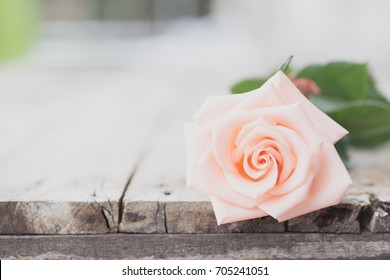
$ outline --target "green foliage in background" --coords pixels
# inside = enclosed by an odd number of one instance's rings
[[[307,78],[315,81],[321,90],[321,94],[308,96],[313,103],[337,122],[349,131],[348,135],[337,143],[336,148],[345,162],[347,159],[347,148],[351,145],[365,148],[369,148],[380,144],[390,140],[390,103],[381,93],[376,87],[373,79],[366,64],[353,63],[349,62],[333,62],[325,64],[310,65],[302,69],[296,73],[297,78]],[[234,94],[247,92],[255,89],[261,86],[270,76],[263,78],[245,80],[234,85],[231,90]]]
[[[35,35],[38,19],[39,0],[0,0],[0,61],[6,59],[19,56],[26,51]]]

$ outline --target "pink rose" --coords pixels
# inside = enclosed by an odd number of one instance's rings
[[[282,222],[291,218],[338,203],[352,181],[333,144],[348,132],[309,102],[287,77],[280,70],[260,88],[248,93],[235,95],[209,96],[204,104],[194,118],[194,122],[185,125],[187,149],[187,187],[198,190],[209,194],[219,224],[227,223],[270,215]]]

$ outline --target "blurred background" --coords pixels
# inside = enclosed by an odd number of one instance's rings
[[[390,18],[388,14],[390,2],[385,0],[295,0],[74,0],[0,0],[0,109],[2,146],[0,152],[14,145],[15,139],[30,137],[27,127],[32,127],[44,118],[56,119],[56,104],[63,104],[71,95],[73,104],[79,99],[92,99],[96,96],[121,92],[134,102],[143,96],[164,95],[169,96],[180,95],[183,91],[200,92],[210,94],[223,94],[228,92],[231,85],[244,78],[261,76],[278,66],[290,55],[295,55],[293,66],[299,68],[309,63],[320,63],[332,60],[350,60],[356,62],[368,62],[379,88],[390,98]],[[17,129],[22,122],[24,129]]]
[[[294,65],[299,67],[306,64],[331,60],[353,60],[359,62],[369,62],[381,88],[389,88],[386,76],[389,63],[390,35],[389,31],[390,19],[387,14],[390,8],[390,2],[383,0],[370,1],[362,0],[301,0],[295,1],[281,0],[275,1],[263,0],[62,0],[0,0],[0,59],[3,63],[10,62],[9,58],[36,59],[64,67],[119,67],[137,62],[145,65],[149,63],[158,67],[192,71],[191,76],[195,73],[207,72],[214,78],[233,83],[243,77],[262,75],[278,65],[290,54],[295,54]]]

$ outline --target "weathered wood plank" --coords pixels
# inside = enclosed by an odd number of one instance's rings
[[[164,233],[168,232],[168,226],[170,218],[165,209],[171,209],[165,205],[168,200],[173,202],[180,201],[194,202],[201,201],[207,201],[207,196],[193,192],[189,193],[183,187],[185,183],[185,161],[184,138],[183,123],[187,116],[197,109],[188,109],[188,107],[200,105],[203,99],[201,95],[198,100],[190,99],[183,103],[186,106],[180,106],[180,104],[172,109],[171,116],[164,125],[155,135],[154,140],[131,181],[123,200],[123,218],[120,225],[120,231],[124,232],[141,233]],[[176,205],[175,211],[182,211],[181,205]],[[184,101],[183,96],[176,101]],[[191,95],[185,94],[189,99]],[[180,197],[179,201],[176,192]],[[206,224],[210,223],[205,221]]]
[[[363,217],[362,218],[362,224],[372,232],[390,232],[390,175],[388,169],[383,169],[384,165],[380,168],[372,169],[360,169],[353,173],[357,181],[360,181],[361,185],[361,191],[369,195],[370,207],[367,208]]]
[[[7,259],[390,259],[390,235],[366,233],[358,234],[318,234],[280,233],[276,234],[268,233],[260,233],[258,234],[136,234],[83,235],[61,236],[0,236],[0,259]]]
[[[364,157],[354,161],[351,173],[355,183],[344,199],[342,204],[293,219],[286,224],[277,222],[271,218],[257,219],[218,227],[207,195],[186,191],[185,186],[185,170],[183,121],[190,120],[210,90],[194,87],[189,90],[186,81],[174,88],[172,81],[156,94],[155,87],[136,76],[111,74],[98,72],[82,73],[62,72],[53,74],[46,70],[39,71],[35,69],[24,72],[20,82],[3,80],[0,86],[2,92],[0,106],[0,134],[2,141],[0,148],[0,234],[78,234],[116,232],[121,216],[120,230],[124,232],[161,233],[239,233],[292,231],[297,232],[360,232],[363,226],[373,232],[390,232],[390,178],[387,161],[389,151],[380,153],[381,159],[373,166]],[[122,213],[120,199],[140,153],[144,158],[124,198]],[[56,88],[55,94],[40,87],[47,80],[51,81],[47,88]],[[54,75],[55,80],[47,79],[47,75]],[[130,94],[130,86],[137,94]],[[114,83],[116,91],[111,91]]]
[[[0,229],[2,234],[83,234],[112,232],[116,232],[118,227],[118,203],[109,201],[95,202],[86,202],[66,201],[62,202],[56,201],[42,201],[20,202],[9,201],[7,202],[0,202]]]
[[[362,227],[361,222],[362,216],[369,206],[369,196],[366,195],[359,197],[352,195],[347,195],[339,205],[323,209],[294,218],[288,221],[287,231],[294,232],[315,232],[338,233],[360,233]]]
[[[55,71],[51,74],[44,66],[43,69],[20,69],[21,72],[33,72],[44,81],[43,76],[58,83],[47,88],[31,79],[21,79],[18,84],[9,80],[9,88],[5,88],[9,96],[7,105],[11,108],[22,106],[23,110],[17,111],[7,110],[0,116],[0,134],[2,139],[6,139],[6,150],[0,149],[0,234],[57,234],[104,233],[117,231],[119,218],[119,202],[121,197],[145,144],[145,139],[153,126],[159,108],[164,105],[164,94],[154,96],[154,91],[134,75],[132,80],[126,75],[97,70],[82,71],[74,74],[70,71]],[[19,97],[11,98],[13,90],[24,82],[27,83],[17,90]],[[151,97],[155,99],[155,103],[149,103]],[[130,88],[137,89],[132,95]],[[40,103],[33,98],[45,101]],[[12,131],[13,126],[17,132]]]

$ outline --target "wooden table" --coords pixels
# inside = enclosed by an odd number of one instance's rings
[[[222,93],[221,82],[212,82],[208,72],[195,76],[190,72],[173,74],[160,67],[154,70],[138,65],[109,64],[100,62],[92,68],[80,62],[76,65],[58,62],[52,65],[49,60],[32,60],[27,63],[14,64],[0,69],[0,258],[99,259],[170,258],[294,259],[299,258],[390,258],[390,184],[389,147],[374,152],[380,157],[373,157],[374,164],[358,163],[363,159],[369,161],[367,154],[356,152],[352,165],[351,174],[355,182],[341,204],[281,223],[269,217],[224,225],[218,227],[208,197],[185,189],[185,167],[183,122],[189,121],[207,95]],[[233,79],[228,74],[225,81]]]

